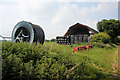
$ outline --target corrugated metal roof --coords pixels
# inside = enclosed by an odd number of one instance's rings
[[[91,33],[95,34],[99,32],[97,31],[92,28],[82,24],[78,23],[76,23],[76,24],[70,27],[69,28],[67,31],[64,35],[64,36],[69,35],[70,35],[74,34],[72,35],[77,34],[84,34],[87,33],[85,34],[89,33],[90,30],[91,32]]]

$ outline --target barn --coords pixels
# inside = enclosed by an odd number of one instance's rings
[[[56,43],[61,44],[71,44],[83,42],[89,42],[89,40],[90,36],[95,34],[99,32],[97,31],[92,28],[91,28],[88,26],[78,23],[75,24],[70,27],[69,28],[65,34],[63,35],[65,36],[57,36],[56,39]]]

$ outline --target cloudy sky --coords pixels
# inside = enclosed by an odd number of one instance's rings
[[[38,25],[42,27],[45,33],[45,38],[48,39],[56,38],[56,36],[63,36],[70,26],[75,25],[73,24],[80,23],[89,26],[95,29],[97,29],[96,24],[97,22],[102,20],[103,19],[118,19],[118,1],[120,0],[101,0],[99,3],[98,0],[92,0],[91,2],[86,0],[73,0],[75,1],[69,0],[54,0],[50,1],[44,0],[46,1],[36,0],[0,0],[0,35],[7,36],[11,36],[12,31],[15,25],[19,22],[25,20],[23,21],[28,21]]]

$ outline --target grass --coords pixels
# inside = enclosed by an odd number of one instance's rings
[[[36,44],[21,43],[3,42],[2,48],[3,64],[4,64],[2,69],[6,71],[3,71],[4,77],[8,76],[9,78],[10,76],[6,75],[10,72],[8,69],[8,73],[5,69],[8,68],[8,62],[11,63],[12,63],[12,58],[19,62],[13,62],[17,66],[18,66],[18,70],[21,72],[25,72],[25,73],[14,72],[14,74],[12,71],[15,68],[14,65],[9,66],[9,68],[14,76],[12,76],[13,78],[15,75],[18,76],[24,75],[24,76],[29,78],[28,75],[33,75],[33,76],[38,78],[42,78],[42,79],[47,77],[50,79],[71,79],[90,78],[111,78],[112,74],[113,74],[112,63],[114,63],[114,59],[116,58],[115,52],[117,49],[115,45],[114,44],[110,44],[92,43],[85,43],[70,45],[65,45],[57,44],[54,42],[45,42],[44,45]],[[95,47],[94,48],[87,51],[78,52],[76,53],[72,53],[72,50],[77,46],[84,46],[89,44],[91,44]],[[21,63],[21,68],[18,64]],[[31,66],[30,68],[26,66]],[[28,73],[26,73],[27,70]],[[30,73],[32,74],[27,74]],[[10,60],[11,62],[9,62]],[[5,73],[7,72],[7,74]],[[13,54],[15,55],[12,55]],[[12,68],[13,66],[13,69]]]
[[[80,44],[76,44],[71,46],[72,45],[64,45],[56,44],[59,46],[60,48],[60,46],[65,48],[66,49],[61,48],[63,53],[64,52],[66,53],[63,55],[68,55],[72,57],[70,58],[74,58],[71,60],[75,61],[73,60],[79,61],[79,58],[82,57],[86,56],[86,57],[90,59],[90,63],[91,61],[93,65],[97,67],[99,67],[99,70],[100,68],[103,72],[108,73],[112,73],[112,63],[113,63],[115,58],[116,58],[115,52],[117,49],[115,45],[114,44],[110,45],[106,44],[105,45],[103,44],[101,45],[104,45],[105,48],[100,48],[99,49],[100,45],[96,47],[96,45],[94,48],[87,51],[78,52],[76,53],[72,53],[73,48],[76,46],[84,46],[89,44],[93,44],[91,43],[84,43]],[[48,44],[50,43],[44,43],[47,44],[54,46],[53,45],[55,46],[54,49],[56,46],[56,45],[53,41],[52,43]],[[71,54],[73,55],[70,55]]]
[[[102,44],[100,45],[99,43],[97,44],[90,43],[86,43],[71,45],[63,45],[57,44],[53,42],[50,43],[46,42],[45,45],[51,45],[53,49],[54,48],[56,50],[57,50],[65,53],[60,53],[67,56],[70,56],[71,60],[72,60],[79,63],[79,61],[81,57],[85,57],[89,58],[90,65],[92,65],[97,68],[103,71],[104,73],[111,74],[113,73],[112,66],[112,62],[113,64],[116,57],[115,52],[117,49],[117,47],[113,44]],[[89,44],[93,44],[95,46],[94,48],[87,51],[78,52],[76,53],[72,53],[73,48],[77,46],[84,46]],[[105,48],[101,48],[101,46],[105,46],[103,47]]]
[[[77,53],[80,54],[82,56],[86,56],[90,58],[92,60],[90,61],[94,63],[93,64],[97,67],[100,67],[98,68],[105,72],[112,72],[112,64],[110,64],[114,62],[114,59],[116,55],[114,53],[116,49],[114,50],[106,49],[94,48],[93,50],[81,52],[82,53]]]

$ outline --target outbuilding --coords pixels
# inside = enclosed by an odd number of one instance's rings
[[[59,44],[71,44],[83,42],[88,42],[90,37],[91,36],[99,32],[97,31],[92,28],[91,28],[88,26],[78,23],[74,24],[76,25],[73,25],[70,27],[69,28],[65,34],[63,35],[65,36],[57,36],[56,38],[56,42]]]

